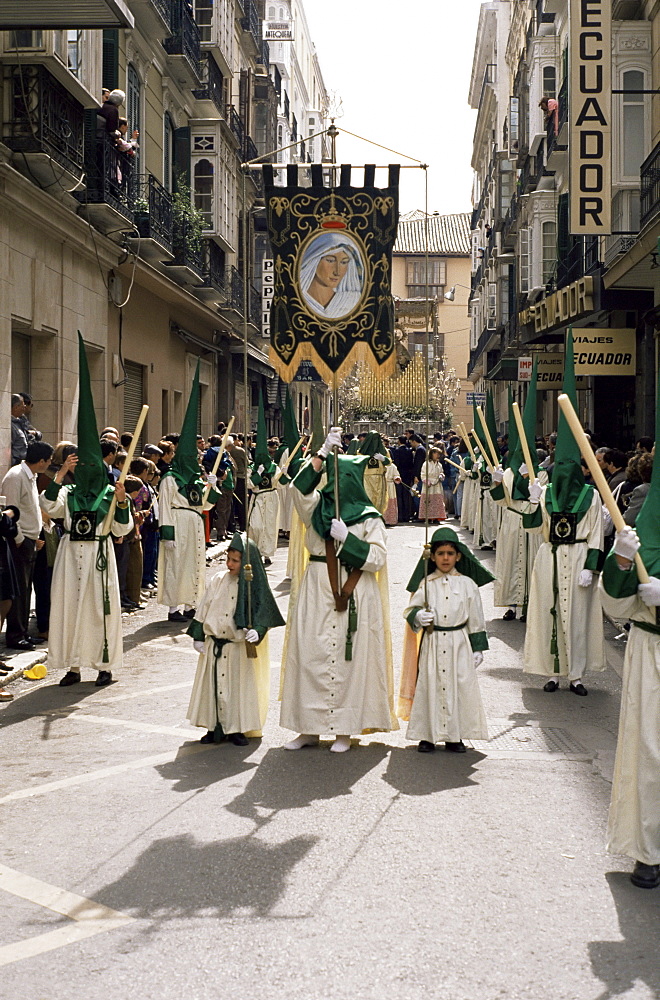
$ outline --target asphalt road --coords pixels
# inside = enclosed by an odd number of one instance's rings
[[[59,689],[56,676],[16,686],[17,698],[0,709],[2,861],[0,871],[0,1000],[199,1000],[263,996],[269,1000],[599,1000],[622,997],[646,1000],[660,996],[660,891],[637,890],[628,880],[632,861],[607,855],[604,844],[619,701],[620,644],[607,642],[614,668],[585,679],[590,696],[541,692],[542,681],[520,672],[524,625],[503,622],[489,586],[482,591],[492,644],[479,673],[493,740],[459,757],[441,752],[420,756],[402,731],[355,740],[350,754],[330,755],[327,745],[293,754],[279,749],[291,735],[278,727],[277,689],[283,629],[272,634],[272,709],[263,739],[244,748],[200,745],[185,718],[196,658],[190,641],[152,601],[143,615],[127,619],[125,669],[110,688],[95,689],[93,673],[75,688]],[[400,661],[406,582],[420,552],[424,528],[403,525],[388,532],[395,665]],[[285,548],[280,549],[269,575],[274,589],[286,609]]]

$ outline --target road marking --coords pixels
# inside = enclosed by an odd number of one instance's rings
[[[135,920],[131,916],[109,908],[99,903],[49,884],[0,864],[0,889],[29,902],[38,905],[72,920],[72,924],[25,940],[0,946],[0,967],[27,958],[34,957],[40,954],[125,925]]]
[[[190,728],[186,729],[177,727],[167,727],[136,721],[93,715],[86,713],[78,712],[68,718],[78,721],[84,721],[92,723],[125,728],[140,732],[189,737],[197,737],[197,733],[196,729]]]
[[[99,704],[109,704],[161,693],[184,688],[190,688],[191,680],[170,685],[145,689],[108,698],[102,701],[96,702]]]
[[[0,804],[28,798],[64,788],[80,785],[133,770],[150,767],[156,767],[162,764],[177,761],[186,756],[207,751],[214,748],[214,744],[204,745],[197,743],[189,746],[180,747],[175,750],[150,757],[133,760],[123,764],[97,770],[46,783],[29,788],[21,789],[0,797]]]

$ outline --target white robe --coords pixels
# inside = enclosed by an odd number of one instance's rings
[[[370,550],[360,578],[353,592],[357,607],[358,623],[353,638],[352,661],[344,659],[349,611],[336,612],[326,563],[309,561],[295,601],[290,605],[286,657],[283,663],[284,676],[282,687],[281,724],[284,728],[310,734],[350,735],[370,731],[390,731],[398,727],[393,711],[390,639],[385,627],[386,615],[376,573],[386,574],[386,528],[380,518],[371,518],[349,527],[349,532],[369,543]],[[312,514],[320,498],[317,490],[305,496],[294,487],[294,506],[306,527],[305,546],[311,555],[325,556],[325,543],[311,525]],[[341,567],[342,580],[346,581],[346,570]]]
[[[598,492],[594,489],[591,505],[577,524],[577,543],[557,545],[557,565],[559,594],[557,602],[557,633],[560,673],[554,673],[554,656],[551,652],[553,593],[553,558],[549,535],[550,518],[545,508],[545,486],[541,500],[543,526],[533,531],[542,533],[543,539],[534,563],[529,596],[523,671],[550,677],[567,676],[572,680],[584,676],[586,671],[599,671],[605,668],[603,621],[595,573],[590,587],[579,587],[578,579],[586,561],[587,549],[603,549],[603,522],[601,502]]]
[[[257,547],[263,559],[273,559],[277,549],[279,529],[280,502],[277,488],[261,491],[252,485],[252,497],[250,501],[250,537]]]
[[[165,548],[163,538],[160,542],[158,564],[157,599],[159,604],[173,607],[184,604],[194,607],[204,593],[206,569],[206,551],[204,521],[201,515],[201,507],[191,507],[185,496],[179,492],[175,478],[169,474],[161,482],[159,493],[160,526],[174,526],[175,549]],[[203,510],[210,510],[214,503],[206,502]]]
[[[257,647],[257,659],[247,658],[243,629],[237,629],[234,623],[239,578],[224,570],[211,579],[196,611],[196,619],[203,624],[205,635],[205,647],[199,658],[190,700],[187,717],[191,724],[213,731],[218,720],[226,734],[239,733],[255,735],[261,732],[267,715],[269,684],[269,669],[268,636],[264,637]],[[222,649],[216,663],[214,637],[230,640]]]
[[[104,585],[102,573],[97,569],[98,541],[72,541],[69,534],[65,534],[59,542],[53,570],[49,627],[48,656],[48,669],[65,669],[80,674],[82,667],[112,671],[121,668],[123,657],[122,624],[117,566],[111,538],[107,544],[108,588],[111,614],[104,616]],[[54,519],[64,518],[65,528],[70,531],[71,517],[67,502],[68,490],[63,486],[56,500],[50,502],[42,492],[40,499],[41,508]],[[133,519],[129,512],[128,522],[124,525],[113,519],[111,533],[117,537],[126,536],[133,528]],[[109,662],[103,662],[104,630],[104,618]]]
[[[289,489],[290,481],[283,485],[278,479],[276,488],[279,500],[279,530],[288,533],[291,531],[291,519],[293,508],[293,500],[291,491]],[[285,471],[289,458],[289,449],[287,448],[282,455],[280,461],[279,466],[282,473]]]
[[[534,562],[543,539],[541,533],[534,533],[523,528],[522,514],[531,512],[532,508],[529,500],[514,500],[511,495],[513,484],[513,470],[509,468],[504,471],[503,487],[505,499],[493,501],[501,507],[502,514],[498,531],[495,567],[494,600],[495,607],[515,605],[522,607],[527,603]],[[547,481],[547,475],[543,471],[539,475],[543,486]]]
[[[473,531],[475,526],[476,510],[477,500],[479,493],[479,480],[471,478],[475,470],[474,464],[471,469],[466,471],[466,477],[464,481],[464,487],[462,503],[460,525],[467,530]]]
[[[435,614],[435,624],[457,625],[467,622],[464,629],[423,635],[419,654],[417,682],[407,732],[407,739],[432,742],[457,742],[464,738],[488,739],[488,730],[469,635],[485,631],[484,616],[478,588],[474,581],[456,571],[446,575],[437,571],[427,577],[428,604]],[[406,618],[414,608],[425,606],[425,590],[423,581],[404,613]],[[418,626],[413,626],[415,632],[420,630]]]
[[[608,852],[623,855],[650,865],[660,864],[660,637],[631,625],[624,661],[619,730],[608,824]],[[655,608],[650,608],[636,595],[618,599],[609,596],[600,583],[600,595],[605,612],[618,618],[631,618],[656,625]]]
[[[474,517],[474,546],[492,545],[496,542],[498,529],[499,515],[498,509],[491,496],[490,488],[482,487],[479,479],[475,482]],[[480,459],[479,466],[479,474],[486,469],[486,464]]]

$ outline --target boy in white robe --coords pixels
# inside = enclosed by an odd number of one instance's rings
[[[200,739],[202,743],[222,742],[226,738],[236,746],[248,745],[248,737],[260,737],[268,709],[270,666],[267,632],[269,628],[285,624],[270,590],[258,550],[250,540],[250,580],[246,580],[245,536],[236,533],[227,551],[227,569],[212,578],[197,609],[196,614],[187,631],[194,641],[194,648],[200,654],[187,717],[193,725],[207,728],[207,733]],[[247,597],[248,585],[251,591],[249,603]]]
[[[494,578],[461,542],[451,528],[443,527],[434,532],[431,541],[431,555],[425,570],[423,556],[406,589],[415,590],[403,615],[413,632],[422,635],[417,656],[417,643],[411,643],[409,630],[406,638],[399,702],[399,716],[409,719],[407,739],[418,740],[418,752],[433,753],[438,742],[444,742],[446,752],[465,753],[463,738],[488,739],[488,731],[476,671],[488,646],[479,587]]]

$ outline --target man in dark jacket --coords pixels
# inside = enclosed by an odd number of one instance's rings
[[[408,440],[405,435],[398,436],[398,446],[392,449],[392,457],[402,482],[396,485],[399,517],[399,522],[406,522],[411,519],[413,508],[410,490],[413,483],[413,464],[414,458],[412,450],[408,444]]]

